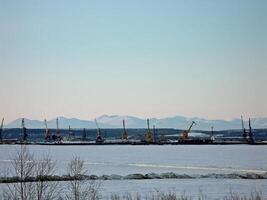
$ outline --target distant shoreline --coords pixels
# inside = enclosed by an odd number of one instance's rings
[[[131,174],[124,176],[114,174],[110,175],[104,175],[100,176],[94,175],[84,175],[76,177],[71,176],[67,175],[57,176],[59,175],[53,175],[41,177],[29,177],[26,179],[20,180],[20,178],[15,176],[11,177],[0,177],[0,184],[12,183],[25,182],[50,181],[61,181],[84,180],[135,180],[158,179],[212,179],[247,179],[254,180],[263,179],[267,179],[267,172],[263,173],[238,173],[222,174],[210,173],[212,174],[198,175],[178,174],[171,172],[166,172],[168,173],[163,173],[159,174],[153,173],[143,174],[137,173]]]

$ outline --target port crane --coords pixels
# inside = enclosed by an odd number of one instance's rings
[[[84,140],[85,142],[87,134],[86,133],[86,129],[84,127],[82,135],[82,140]]]
[[[247,132],[244,126],[243,116],[241,114],[241,121],[243,133],[243,137],[246,141],[247,140],[247,136],[248,136]]]
[[[125,124],[125,120],[123,120],[123,127],[122,140],[124,141],[128,141],[128,134],[126,130]]]
[[[57,117],[56,119],[56,128],[57,126],[56,133],[56,138],[58,143],[61,143],[62,138],[60,132],[59,125],[59,121]]]
[[[248,121],[249,125],[249,131],[248,133],[244,126],[243,116],[241,116],[241,120],[243,133],[243,138],[249,143],[254,143],[254,141],[251,125],[251,120],[249,117],[249,123]]]
[[[215,140],[214,133],[214,128],[215,127],[211,126],[211,139],[210,137],[211,141],[214,141]]]
[[[100,143],[104,142],[103,138],[102,137],[101,131],[98,124],[96,118],[95,121],[97,128],[97,132],[96,143]]]
[[[70,139],[74,139],[75,137],[74,132],[70,125],[69,124],[68,137],[69,141]]]
[[[196,124],[195,120],[194,122],[193,120],[189,128],[187,129],[189,130],[185,130],[181,133],[180,138],[182,140],[187,140],[188,139],[188,135],[190,132],[194,124],[195,126]]]
[[[153,125],[153,134],[154,142],[158,142],[157,133],[156,127],[157,126]]]
[[[45,129],[45,139],[46,141],[50,141],[51,137],[51,136],[50,132],[48,128],[47,121],[48,120],[44,119]]]
[[[249,132],[248,137],[249,135],[249,141],[250,143],[254,143],[254,140],[251,126],[251,121],[249,117]]]
[[[3,134],[3,130],[4,118],[2,118],[0,129],[0,141],[1,143],[3,139],[2,132]]]
[[[22,130],[22,139],[21,137],[22,141],[22,142],[26,142],[27,140],[28,135],[27,132],[27,128],[25,126],[25,121],[23,117],[22,120],[21,124]]]
[[[146,143],[152,143],[153,141],[153,136],[151,130],[150,131],[149,119],[147,119],[147,131],[145,135],[145,139]]]

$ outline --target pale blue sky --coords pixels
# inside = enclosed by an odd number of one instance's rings
[[[161,117],[177,115],[202,117],[212,119],[230,119],[242,115],[256,117],[267,116],[267,0],[261,0],[137,0],[133,1],[121,0],[108,0],[60,1],[48,0],[16,1],[0,0],[0,117],[5,116],[9,121],[19,117],[25,117],[38,119],[51,118],[60,115],[85,119],[90,119],[103,114],[112,114],[133,115],[141,117]]]

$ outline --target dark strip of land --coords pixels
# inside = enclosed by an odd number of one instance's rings
[[[267,179],[267,172],[262,174],[256,173],[247,173],[241,174],[237,173],[223,174],[217,174],[215,173],[203,175],[196,175],[178,174],[171,172],[167,173],[157,174],[156,173],[142,174],[130,174],[125,176],[115,175],[101,175],[103,176],[89,175],[73,176],[65,175],[59,176],[55,175],[47,176],[34,177],[30,177],[23,179],[13,176],[15,177],[1,177],[0,179],[0,183],[11,183],[28,182],[51,181],[62,181],[85,180],[133,180],[156,179],[202,179],[206,178],[223,179]]]

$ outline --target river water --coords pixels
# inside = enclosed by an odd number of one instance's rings
[[[108,146],[104,145],[90,146],[59,146],[29,145],[28,148],[35,155],[36,159],[41,159],[43,155],[49,154],[56,163],[57,169],[56,174],[65,174],[68,162],[75,156],[78,156],[85,161],[85,166],[91,174],[101,175],[105,174],[109,175],[113,174],[124,175],[135,173],[157,173],[172,172],[180,174],[203,174],[216,173],[220,174],[227,173],[246,173],[250,172],[259,173],[267,173],[267,146],[239,145],[163,145],[159,146],[155,145],[140,146],[122,145],[114,145]],[[157,190],[182,192],[184,191],[189,194],[196,195],[201,191],[211,198],[225,195],[231,190],[235,191],[241,194],[248,194],[254,190],[260,190],[267,198],[267,180],[221,179],[191,179],[185,180],[163,179],[159,180],[116,180],[104,181],[102,184],[102,189],[103,194],[135,192],[145,193],[146,192],[152,192]],[[0,145],[0,170],[2,176],[5,172],[11,165],[11,161],[19,147],[18,145]]]

